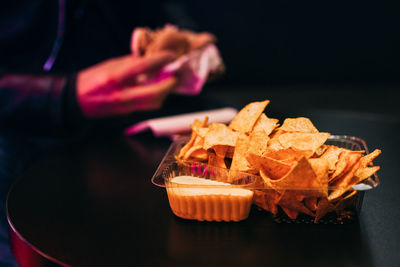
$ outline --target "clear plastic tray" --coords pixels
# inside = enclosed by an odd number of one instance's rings
[[[232,184],[236,187],[240,187],[259,192],[269,193],[272,189],[266,189],[260,177],[249,174],[237,172],[233,173],[226,169],[218,168],[197,162],[177,161],[175,156],[179,151],[189,140],[189,136],[178,136],[173,142],[161,162],[152,178],[152,183],[161,187],[178,187],[169,181],[170,177],[178,175],[188,175],[207,179],[216,180]],[[340,211],[331,212],[318,221],[318,223],[337,223],[342,224],[354,220],[361,209],[363,201],[364,192],[379,186],[379,180],[376,174],[360,183],[352,187],[358,192],[348,199],[345,206]],[[367,146],[364,140],[356,137],[339,135],[332,135],[326,142],[327,145],[333,145],[351,150],[364,150],[369,153]],[[294,220],[291,219],[278,207],[278,213],[272,216],[276,222],[299,223],[314,223],[314,218],[305,214],[301,214]],[[318,190],[318,188],[285,188],[285,190],[296,192],[307,190]],[[182,187],[199,188],[204,188],[204,185],[185,185]],[[329,186],[329,190],[336,189]],[[216,186],[205,186],[209,188]]]

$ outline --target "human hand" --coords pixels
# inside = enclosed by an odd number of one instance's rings
[[[141,58],[130,55],[125,56],[108,60],[93,66],[78,73],[77,82],[77,94],[78,102],[84,114],[87,118],[98,118],[129,114],[136,111],[146,111],[158,109],[162,106],[163,102],[166,97],[176,86],[178,82],[176,77],[173,76],[159,82],[145,85],[141,85],[140,81],[148,75],[151,75],[167,64],[176,59],[175,53],[167,52],[159,52],[145,58]]]
[[[213,34],[206,32],[197,33],[186,29],[182,30],[173,25],[167,24],[162,28],[155,30],[151,30],[150,28],[142,27],[134,28],[136,29],[132,32],[131,45],[131,50],[134,55],[141,56],[148,56],[161,51],[171,51],[180,56],[187,54],[195,50],[200,49],[208,45],[216,42],[216,38]]]

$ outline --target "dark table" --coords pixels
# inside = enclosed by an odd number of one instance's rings
[[[383,167],[378,173],[382,184],[377,188],[365,194],[363,207],[359,218],[355,223],[344,225],[279,224],[274,222],[267,213],[254,209],[247,220],[236,223],[224,223],[187,221],[174,216],[170,210],[165,190],[152,185],[150,179],[171,142],[167,138],[156,139],[149,133],[129,138],[118,135],[105,135],[58,148],[48,153],[29,168],[12,188],[8,203],[9,216],[15,229],[23,238],[28,247],[55,261],[74,266],[223,266],[227,265],[242,266],[400,266],[400,231],[398,225],[400,218],[400,186],[398,156],[400,150],[399,137],[400,126],[399,107],[396,103],[395,92],[389,88],[368,90],[360,88],[348,88],[337,91],[333,88],[318,88],[304,89],[285,87],[267,91],[247,89],[208,91],[196,100],[202,107],[216,103],[221,106],[229,104],[239,108],[250,101],[268,98],[272,101],[266,112],[268,116],[282,119],[288,117],[309,116],[320,131],[357,136],[366,140],[370,150],[380,148],[384,152],[374,163]]]

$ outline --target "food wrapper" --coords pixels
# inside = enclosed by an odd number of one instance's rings
[[[224,64],[217,48],[214,44],[208,44],[208,45],[192,51],[182,56],[165,66],[157,73],[147,78],[143,83],[148,84],[159,82],[174,75],[178,72],[181,81],[175,92],[176,94],[191,95],[198,95],[202,90],[203,86],[209,77],[210,74],[217,73]],[[140,52],[136,51],[138,49],[136,44],[139,39],[139,30],[135,30],[132,35],[131,48],[134,55],[140,56]]]

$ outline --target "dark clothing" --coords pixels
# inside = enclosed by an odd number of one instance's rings
[[[153,27],[162,25],[165,21],[161,13],[162,4],[151,0],[151,4],[120,1],[105,1],[27,0],[3,3],[0,12],[0,129],[9,128],[50,134],[72,130],[83,120],[82,113],[77,102],[75,87],[75,75],[67,75],[63,73],[72,73],[109,58],[129,54],[130,34],[134,26],[143,25]],[[151,14],[140,11],[151,10]],[[19,73],[30,73],[35,75],[24,75]]]
[[[83,119],[77,100],[75,86],[75,75],[68,76],[30,75],[4,75],[0,77],[0,127],[10,128],[38,133],[55,134],[61,131],[67,132],[72,130],[73,126]]]

